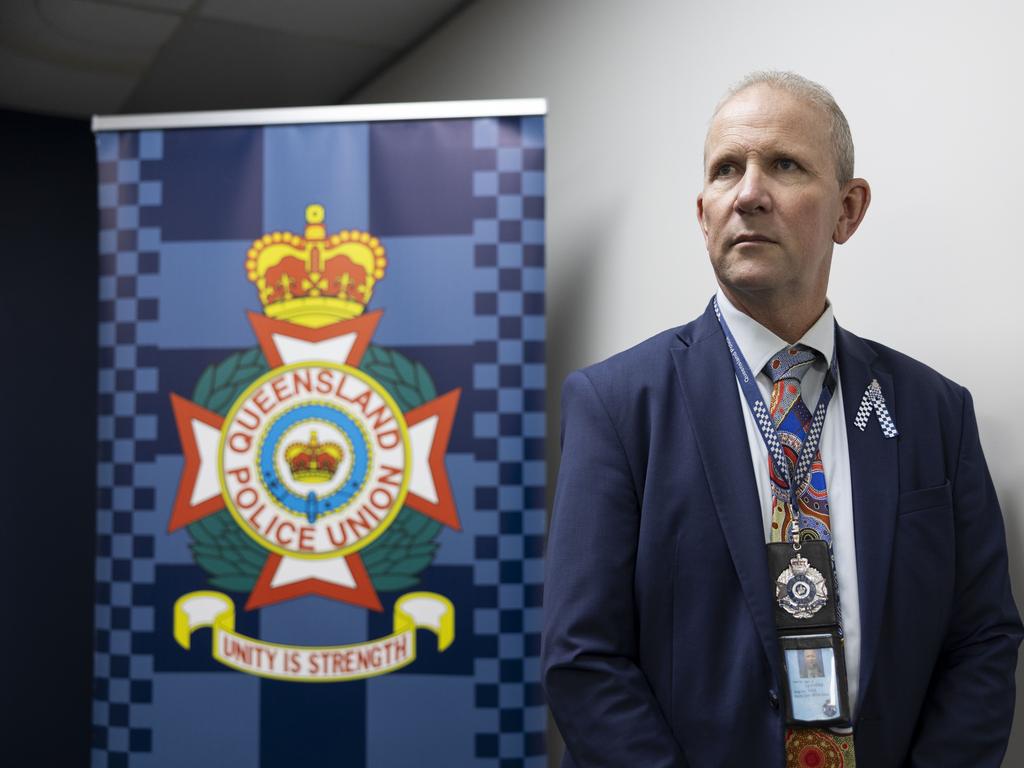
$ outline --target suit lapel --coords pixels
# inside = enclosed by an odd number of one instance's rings
[[[776,678],[782,680],[782,673],[775,628],[770,576],[768,569],[762,514],[750,458],[750,451],[733,369],[724,338],[711,306],[703,316],[680,331],[679,336],[686,346],[671,350],[678,380],[696,438],[712,498],[743,592]]]
[[[884,438],[876,416],[872,414],[865,430],[861,431],[853,421],[864,392],[873,379],[877,379],[891,414],[898,425],[892,375],[878,365],[876,353],[861,339],[837,326],[837,339],[840,371],[850,464],[861,626],[860,697],[863,702],[877,656],[893,543],[896,510],[898,503],[898,464],[897,439]]]

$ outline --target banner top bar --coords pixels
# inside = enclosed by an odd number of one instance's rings
[[[474,100],[280,108],[98,116],[92,118],[92,131],[138,130],[265,125],[461,118],[543,115],[547,114],[547,99],[540,98],[521,99]]]

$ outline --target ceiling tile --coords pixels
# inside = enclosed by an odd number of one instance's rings
[[[0,7],[0,103],[11,108],[65,115],[81,116],[116,108],[133,89],[135,82],[160,46],[171,34],[178,22],[178,17],[81,0],[5,0]]]
[[[119,5],[133,6],[138,8],[149,9],[157,9],[182,14],[195,4],[195,0],[117,0]]]
[[[0,107],[78,116],[99,113],[334,103],[464,4],[465,0],[129,0],[0,0]]]
[[[123,56],[148,60],[152,54],[173,32],[179,21],[180,16],[85,0],[16,0],[3,3],[5,18],[9,9],[14,16],[13,21],[19,26],[18,33],[29,36],[27,42],[81,52],[90,51],[100,56],[113,57]],[[0,33],[0,38],[7,42],[9,33],[14,34],[16,30],[10,29]]]
[[[65,67],[43,60],[25,57],[0,47],[0,70],[4,75],[0,80],[0,103],[5,107],[23,111],[82,117],[92,114],[115,111],[134,88],[135,76]]]
[[[357,43],[401,48],[416,40],[458,7],[465,4],[465,0],[378,0],[368,1],[309,0],[206,0],[199,11],[203,16],[271,29],[278,29],[308,36],[323,37]]]
[[[344,46],[327,40],[303,38],[208,19],[190,18],[183,22],[177,34],[165,45],[120,112],[128,113],[308,105],[337,103],[341,95],[363,80],[386,60],[390,53],[387,49]]]

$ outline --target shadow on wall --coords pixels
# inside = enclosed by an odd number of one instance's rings
[[[547,368],[546,407],[547,411],[546,476],[548,520],[549,524],[560,458],[560,402],[562,382],[575,367],[593,362],[583,360],[580,351],[588,334],[588,318],[593,317],[598,298],[594,287],[602,281],[597,277],[602,269],[615,267],[611,259],[603,259],[602,248],[607,246],[607,230],[600,224],[612,219],[621,210],[620,205],[609,203],[606,210],[588,217],[587,223],[565,237],[566,246],[555,250],[548,240],[546,263],[549,277],[551,263],[557,259],[561,265],[557,292],[550,289],[552,282],[549,278],[546,299],[546,358]],[[548,765],[552,768],[559,766],[564,750],[564,744],[549,709],[548,716]]]

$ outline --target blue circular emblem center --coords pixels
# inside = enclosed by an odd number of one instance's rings
[[[812,581],[804,576],[797,576],[792,579],[787,588],[788,594],[793,601],[799,605],[809,604],[816,597],[817,591]]]
[[[265,434],[259,457],[259,469],[264,485],[282,507],[307,518],[311,524],[320,516],[346,504],[363,486],[369,471],[369,451],[364,434],[357,423],[349,415],[334,407],[317,403],[307,403],[296,407],[285,413],[275,421]],[[288,431],[299,423],[309,421],[331,424],[345,435],[352,450],[352,463],[345,481],[327,496],[320,497],[313,490],[304,496],[295,493],[280,477],[276,456],[279,444]]]

